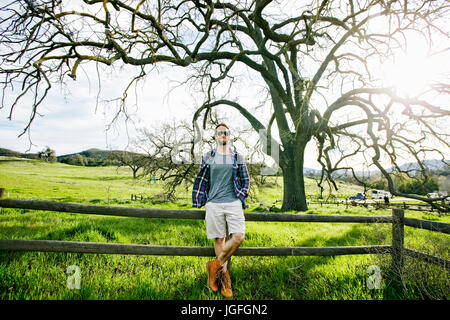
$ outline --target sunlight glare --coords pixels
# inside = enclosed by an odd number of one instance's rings
[[[409,42],[407,52],[403,51],[396,54],[395,58],[383,64],[382,68],[384,85],[397,88],[399,93],[407,97],[414,97],[419,95],[426,91],[429,87],[436,79],[441,68],[445,66],[445,62],[440,60],[437,56],[430,55],[427,44],[422,41],[415,40]]]

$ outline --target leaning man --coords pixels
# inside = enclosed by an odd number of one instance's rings
[[[244,240],[245,232],[245,219],[243,210],[247,207],[245,203],[250,186],[250,180],[248,172],[243,156],[234,151],[229,145],[231,132],[227,124],[221,123],[215,129],[216,148],[203,155],[199,173],[194,182],[192,197],[193,207],[199,208],[205,205],[206,214],[205,216],[207,239],[215,239],[214,247],[216,258],[211,261],[207,262],[208,282],[209,288],[215,293],[221,288],[220,293],[227,298],[233,298],[230,275],[227,266],[227,262]],[[226,240],[227,235],[231,236]]]

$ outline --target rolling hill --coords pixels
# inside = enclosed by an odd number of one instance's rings
[[[60,162],[64,159],[74,156],[78,154],[84,156],[88,158],[93,158],[97,159],[106,160],[110,157],[111,153],[117,152],[121,152],[120,151],[114,150],[115,151],[107,150],[103,150],[95,148],[92,148],[87,150],[76,153],[57,156],[57,161]]]
[[[91,148],[77,153],[68,154],[57,156],[57,161],[60,162],[65,159],[78,155],[81,155],[89,159],[100,161],[105,161],[111,158],[112,153],[124,152],[119,150],[103,150],[95,148]],[[433,171],[441,171],[450,172],[450,160],[439,160],[435,159],[433,160],[425,160],[424,163],[426,169]],[[0,148],[0,156],[8,156],[31,159],[39,159],[39,155],[36,153],[22,153],[4,148]],[[420,167],[417,162],[412,162],[401,165],[400,170],[410,171],[412,174],[416,171],[420,170]],[[334,178],[347,177],[352,175],[349,170],[339,170],[333,173]],[[310,176],[318,176],[321,174],[321,170],[309,168],[304,168],[305,175]],[[375,175],[380,174],[379,170],[369,171],[369,175]],[[387,172],[393,172],[395,168],[388,168]],[[356,174],[362,176],[363,172],[357,171]],[[367,175],[367,172],[363,173]]]

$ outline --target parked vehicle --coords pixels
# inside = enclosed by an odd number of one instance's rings
[[[390,199],[392,196],[390,192],[383,190],[371,190],[372,195],[372,199],[384,199],[386,197]]]
[[[429,198],[438,198],[440,197],[438,193],[428,193],[426,196]]]
[[[349,197],[350,200],[364,200],[366,199],[365,195],[361,193],[356,193],[358,194]]]

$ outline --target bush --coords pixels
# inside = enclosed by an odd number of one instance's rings
[[[439,188],[438,184],[435,178],[431,177],[429,177],[424,179],[418,180],[412,180],[406,181],[402,183],[398,186],[399,191],[403,193],[412,194],[425,195],[428,193],[437,191]]]
[[[386,179],[380,179],[368,184],[368,187],[371,189],[382,190],[386,190],[388,188],[388,184]]]
[[[72,165],[83,166],[89,165],[88,164],[88,158],[85,157],[85,156],[78,154],[62,159],[61,162],[64,163]]]

